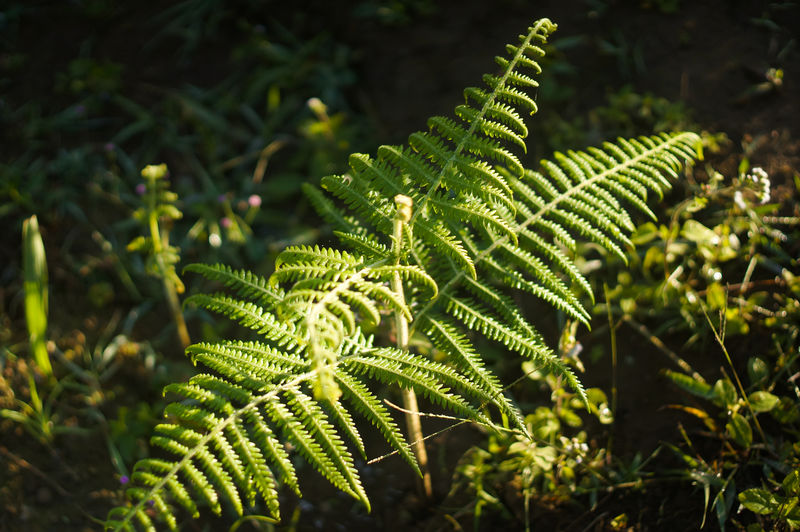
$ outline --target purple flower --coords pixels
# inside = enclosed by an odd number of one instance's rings
[[[135,188],[136,193],[141,196],[145,194],[147,190],[146,184],[142,183],[139,183]]]
[[[258,195],[254,194],[248,197],[248,203],[251,207],[256,208],[260,207],[260,206],[262,202],[262,198]]]
[[[114,143],[110,142],[107,142],[104,146],[104,150],[107,152],[111,152],[115,150],[116,147]]]
[[[221,226],[227,229],[231,227],[232,225],[232,221],[231,219],[227,217],[223,217],[220,221]]]
[[[217,199],[218,202],[221,203],[225,203],[227,200],[227,194],[220,194]]]
[[[124,485],[128,483],[130,480],[128,476],[126,475],[122,475],[119,479],[120,484]]]

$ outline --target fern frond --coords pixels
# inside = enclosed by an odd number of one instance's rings
[[[451,391],[451,386],[457,390],[464,389],[470,394],[492,403],[491,398],[471,381],[445,365],[401,350],[390,348],[379,348],[345,359],[342,364],[353,375],[365,375],[387,384],[399,384],[404,387],[411,388],[425,396],[434,403],[466,417],[490,424],[490,420],[456,392]]]
[[[492,120],[482,119],[478,118],[478,111],[465,105],[457,106],[454,112],[461,119],[468,124],[476,121],[478,128],[483,135],[493,138],[499,138],[518,145],[524,152],[528,152],[524,140],[524,136],[515,131],[509,126],[504,123]],[[534,83],[532,79],[528,78]]]
[[[365,235],[354,233],[349,233],[338,231],[334,231],[334,235],[336,235],[342,243],[356,252],[362,255],[371,262],[376,262],[389,259],[390,251],[386,246],[381,243],[372,235]]]
[[[471,277],[476,278],[476,273],[474,263],[472,258],[466,250],[462,241],[455,235],[443,224],[439,221],[423,219],[418,219],[414,225],[415,235],[420,237],[423,242],[432,248],[434,252],[445,255],[459,265],[459,269],[466,271]]]
[[[594,303],[594,296],[590,284],[582,274],[574,263],[558,245],[547,241],[537,233],[528,229],[525,229],[520,232],[520,238],[523,242],[526,249],[529,249],[531,254],[535,256],[539,256],[552,262],[556,270],[561,272],[567,276],[569,280],[578,285],[586,295],[590,296]]]
[[[493,229],[507,236],[515,242],[517,241],[516,233],[509,220],[504,219],[500,214],[484,203],[476,200],[471,197],[460,198],[454,201],[443,197],[436,197],[429,200],[434,212],[448,219],[458,219],[469,222],[475,227],[479,228],[483,227]]]
[[[470,129],[465,128],[452,120],[444,117],[433,117],[427,123],[432,130],[438,131],[440,138],[446,138],[458,146],[463,146],[465,150],[484,160],[494,160],[519,174],[523,172],[522,164],[514,154],[504,148],[497,142],[491,139],[487,132],[494,132],[500,130],[502,126],[493,129],[489,126],[495,123],[479,118],[477,113]],[[486,137],[478,136],[473,133],[477,130],[481,131]]]
[[[241,515],[261,500],[272,517],[279,518],[278,491],[284,485],[300,495],[300,484],[290,450],[299,454],[332,484],[369,507],[369,501],[354,465],[353,452],[366,456],[358,416],[375,426],[392,449],[420,473],[416,458],[378,393],[384,385],[407,387],[456,415],[493,427],[489,412],[496,408],[525,432],[524,418],[475,349],[482,338],[494,341],[560,377],[586,401],[586,393],[567,364],[552,352],[512,298],[515,291],[529,292],[557,310],[587,324],[589,316],[579,297],[592,291],[573,257],[582,238],[621,256],[634,226],[631,209],[653,216],[646,204],[649,192],[662,195],[684,162],[694,159],[697,134],[683,133],[624,139],[586,150],[561,153],[535,171],[523,170],[515,150],[525,151],[526,126],[520,114],[536,111],[535,89],[543,43],[556,26],[546,19],[539,21],[497,60],[503,72],[484,76],[485,88],[468,88],[454,118],[432,117],[427,131],[410,134],[407,146],[382,146],[375,157],[353,154],[348,175],[324,177],[321,189],[304,187],[311,201],[348,250],[313,246],[291,246],[280,255],[270,280],[220,265],[186,268],[226,287],[232,294],[195,294],[187,301],[228,318],[259,335],[258,340],[194,344],[186,350],[194,362],[214,371],[164,389],[177,399],[165,408],[166,420],[157,426],[152,442],[165,456],[139,461],[126,491],[130,505],[110,511],[106,525],[117,530],[154,529],[156,517],[175,530],[178,510],[197,516],[203,506],[220,515],[224,508]],[[404,330],[446,356],[444,361],[433,360],[405,347],[376,347],[364,331],[368,322],[384,340],[391,331],[377,327],[384,313],[396,314],[395,336]]]
[[[323,188],[343,201],[357,216],[374,225],[378,232],[385,234],[390,234],[392,227],[393,210],[387,199],[364,191],[352,186],[352,178],[345,176],[327,176],[322,179],[321,183]]]
[[[435,281],[431,276],[418,266],[412,265],[395,264],[376,266],[371,268],[365,272],[365,277],[388,281],[396,274],[403,279],[412,282],[418,289],[420,288],[431,297],[435,297],[438,292],[438,287]],[[413,316],[408,315],[411,320]]]
[[[472,301],[449,296],[446,311],[465,325],[468,329],[478,331],[490,339],[498,341],[524,356],[536,359],[547,359],[547,364],[559,362],[556,360],[549,360],[549,351],[538,334],[533,337],[527,336],[527,331],[523,333],[498,320],[489,310]]]
[[[255,300],[268,308],[274,307],[282,298],[283,292],[270,285],[266,279],[246,270],[235,270],[224,264],[207,265],[203,264],[191,264],[185,267],[183,271],[197,273],[210,280],[219,282],[232,290],[239,296]]]
[[[258,304],[229,297],[223,294],[208,295],[204,294],[195,294],[186,299],[186,304],[192,304],[223,315],[237,322],[243,326],[254,330],[258,333],[273,341],[278,345],[293,348],[301,341],[297,334],[296,328],[293,324],[284,322]]]
[[[449,361],[463,372],[471,377],[485,390],[486,396],[490,398],[492,403],[497,405],[501,411],[514,421],[525,432],[525,422],[518,408],[505,396],[504,391],[498,379],[486,369],[480,358],[465,335],[461,334],[456,326],[445,319],[427,316],[426,320],[427,324],[426,334],[432,341],[435,347],[447,355]]]
[[[421,476],[418,464],[409,446],[403,437],[401,432],[382,403],[377,399],[361,381],[353,377],[343,370],[338,370],[335,375],[342,391],[344,400],[353,404],[355,409],[377,427],[384,437],[406,462],[414,468],[417,473]]]
[[[486,261],[485,265],[492,267],[511,284],[516,284],[516,288],[529,291],[550,303],[555,307],[563,311],[587,325],[589,318],[588,312],[584,309],[578,299],[555,273],[539,258],[526,250],[504,243],[498,246],[500,253],[498,262]],[[500,266],[500,262],[510,265],[516,265],[520,269],[536,279],[539,283],[522,282],[523,275],[505,266]]]
[[[358,266],[363,263],[363,259],[344,251],[328,248],[321,248],[318,246],[291,246],[282,251],[276,259],[275,268],[276,270],[271,279],[271,283],[273,286],[282,281],[280,272],[291,266],[308,264],[317,267],[327,268],[332,271],[338,269],[347,270]]]
[[[249,378],[256,382],[279,382],[301,371],[306,371],[310,369],[308,361],[303,357],[297,354],[284,351],[260,342],[225,341],[213,344],[203,342],[188,347],[186,352],[191,356],[193,362],[202,364],[216,371],[222,375],[236,382]]]
[[[524,317],[521,311],[515,302],[509,297],[493,287],[485,283],[469,278],[464,278],[464,289],[468,292],[475,298],[491,308],[503,320],[514,328],[521,331],[531,337],[537,336],[535,329]]]
[[[344,215],[341,210],[337,208],[333,202],[317,187],[308,183],[303,183],[302,189],[316,211],[324,221],[340,231],[350,233],[357,233],[360,227],[357,221],[351,216]]]
[[[359,453],[363,459],[367,459],[366,451],[363,440],[353,418],[349,412],[340,401],[323,401],[322,403],[329,416],[333,418],[335,427],[336,425],[342,432],[356,447]],[[339,381],[337,378],[337,385]]]
[[[320,449],[323,453],[308,456],[314,465],[338,487],[343,491],[349,493],[362,502],[369,512],[370,504],[353,463],[352,457],[334,428],[328,421],[326,413],[322,410],[317,402],[297,389],[289,389],[285,392],[289,399],[288,404],[294,412],[298,419],[315,438],[315,442],[307,441],[301,445],[307,451]],[[306,434],[295,427],[292,433],[295,439]]]

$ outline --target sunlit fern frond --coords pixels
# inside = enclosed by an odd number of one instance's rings
[[[179,510],[195,516],[203,506],[216,513],[262,512],[279,519],[278,491],[285,486],[299,494],[301,483],[291,453],[295,451],[337,488],[370,506],[353,455],[366,456],[359,418],[376,427],[393,451],[419,472],[413,452],[381,398],[385,386],[411,389],[432,403],[463,418],[492,426],[492,414],[500,411],[524,433],[523,417],[480,353],[485,341],[493,342],[559,376],[585,399],[583,388],[568,366],[548,347],[513,295],[525,292],[575,320],[589,324],[584,299],[591,297],[591,286],[576,262],[577,242],[587,240],[621,256],[636,223],[629,209],[653,216],[646,204],[648,193],[662,194],[683,164],[695,158],[696,134],[682,133],[616,141],[583,151],[559,153],[535,170],[525,170],[515,153],[525,151],[526,126],[522,116],[536,111],[535,90],[543,44],[556,25],[543,18],[496,59],[501,71],[484,77],[484,88],[468,88],[454,118],[432,117],[427,131],[410,134],[406,146],[380,146],[375,156],[352,154],[347,175],[324,177],[321,189],[305,186],[311,202],[333,228],[344,249],[296,245],[281,252],[270,280],[220,265],[187,268],[227,287],[227,292],[192,295],[187,302],[234,320],[258,338],[194,344],[187,350],[193,361],[211,372],[166,388],[175,397],[152,441],[163,455],[138,462],[127,490],[129,504],[111,511],[106,526],[117,530],[153,529],[156,519],[175,529]],[[402,326],[410,324],[411,344],[426,346],[425,355],[388,341]],[[394,328],[382,317],[396,314]]]
[[[280,254],[276,262],[276,269],[270,280],[273,285],[288,283],[291,287],[276,310],[285,321],[299,325],[299,332],[307,343],[307,354],[317,375],[314,398],[336,400],[340,393],[334,379],[331,367],[345,338],[356,334],[360,321],[375,325],[379,323],[382,309],[400,313],[410,321],[412,317],[411,311],[403,298],[388,287],[392,277],[396,275],[418,287],[425,286],[431,295],[436,295],[437,287],[432,278],[418,266],[392,263],[377,254],[380,250],[377,246],[370,249],[376,253],[368,259],[364,256],[328,248],[297,246],[288,248]]]
[[[316,400],[313,395],[316,372],[301,350],[284,350],[269,341],[235,341],[196,344],[187,349],[193,360],[212,369],[216,374],[200,374],[183,383],[169,385],[165,391],[177,399],[165,408],[166,421],[156,427],[151,443],[162,451],[162,457],[138,461],[126,493],[131,504],[111,511],[106,526],[118,530],[150,529],[156,519],[176,530],[179,510],[196,517],[203,506],[218,514],[228,511],[238,515],[259,507],[274,519],[280,519],[278,491],[282,485],[300,494],[301,485],[291,451],[297,452],[335,486],[370,507],[354,461],[353,452],[366,457],[358,416],[377,428],[387,442],[412,468],[417,469],[416,458],[387,408],[377,395],[384,384],[401,384],[454,412],[474,420],[490,423],[480,408],[491,400],[486,391],[448,365],[394,348],[375,348],[371,339],[357,333],[348,337],[330,370],[341,393],[340,401]]]
[[[458,224],[484,234],[489,230],[501,233],[515,243],[517,236],[513,214],[514,206],[511,189],[496,167],[502,166],[521,176],[524,171],[516,155],[504,145],[503,140],[524,147],[523,138],[528,132],[519,114],[537,111],[533,98],[517,86],[531,88],[537,85],[531,76],[541,71],[536,61],[545,54],[539,46],[556,27],[548,19],[537,21],[516,45],[507,45],[507,56],[498,58],[504,73],[485,77],[486,87],[465,89],[465,103],[456,109],[457,120],[436,116],[428,121],[429,131],[413,133],[408,140],[409,146],[381,146],[375,158],[358,153],[350,158],[351,172],[343,176],[330,176],[323,179],[322,186],[343,203],[360,223],[379,235],[391,235],[392,198],[399,194],[412,198],[414,213],[410,224],[414,237],[433,254],[447,257],[475,278],[474,259],[456,231],[440,219],[458,220]],[[311,194],[324,213],[331,205],[322,201],[317,193]]]
[[[533,327],[507,302],[503,302],[503,292],[516,290],[527,292],[577,320],[588,324],[589,316],[578,297],[583,293],[591,296],[591,287],[574,261],[577,240],[590,241],[622,257],[624,247],[630,244],[627,234],[635,227],[626,209],[631,208],[653,216],[646,204],[648,191],[661,195],[670,186],[663,173],[675,177],[683,164],[697,157],[696,148],[699,137],[693,133],[666,134],[619,141],[615,144],[605,143],[602,148],[556,155],[555,162],[541,161],[541,171],[526,170],[520,177],[506,170],[500,170],[514,194],[514,223],[517,233],[516,241],[499,232],[488,231],[490,238],[475,232],[461,231],[462,242],[474,255],[478,278],[451,263],[446,267],[437,267],[434,277],[440,285],[439,295],[426,302],[416,314],[416,330],[423,332],[428,316],[447,314],[467,328],[504,344],[507,348],[533,360],[562,376],[582,394],[580,384],[543,343]]]

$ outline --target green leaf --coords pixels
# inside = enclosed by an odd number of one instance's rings
[[[732,408],[737,403],[738,397],[735,387],[728,379],[720,379],[714,384],[713,391],[714,397],[713,399],[714,403],[724,408]]]
[[[52,376],[52,368],[46,345],[46,333],[48,317],[48,272],[44,245],[39,229],[37,217],[35,215],[23,221],[22,231],[23,245],[23,259],[25,310],[26,321],[29,335],[30,347],[39,370],[46,376]]]
[[[800,497],[800,469],[795,469],[789,474],[785,477],[782,483],[782,488],[787,496],[793,496]]]
[[[758,514],[767,515],[772,513],[777,510],[778,502],[774,495],[762,488],[752,488],[746,490],[738,495],[739,502],[747,509]]]
[[[748,395],[748,400],[754,412],[758,413],[770,411],[779,404],[780,400],[777,396],[765,391],[758,391]]]
[[[646,222],[645,224],[639,225],[631,236],[631,241],[638,246],[646,244],[658,238],[659,234],[658,227],[652,222]]]
[[[692,377],[682,373],[669,370],[665,370],[664,375],[681,388],[696,396],[706,399],[712,399],[716,394],[716,389],[704,382],[699,381]]]
[[[725,289],[718,283],[712,283],[707,289],[706,300],[708,305],[711,310],[721,309],[726,307],[727,295]]]
[[[751,384],[755,385],[760,383],[769,376],[769,369],[766,363],[760,358],[756,357],[752,357],[748,360],[747,367],[748,376]]]
[[[730,477],[717,494],[714,502],[714,506],[720,530],[723,532],[725,531],[725,524],[728,520],[729,515],[734,501],[736,489],[733,481]]]
[[[730,420],[726,425],[726,430],[729,436],[738,444],[743,448],[748,449],[752,443],[752,430],[747,420],[741,415],[737,413],[732,413]]]
[[[681,233],[682,237],[699,245],[705,245],[710,246],[718,244],[719,238],[715,232],[694,219],[689,219],[684,224]]]

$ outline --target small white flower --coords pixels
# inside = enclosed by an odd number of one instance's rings
[[[742,193],[740,190],[736,190],[734,194],[734,202],[740,209],[744,210],[746,209],[746,205],[744,202]]]
[[[767,172],[760,167],[755,167],[752,171],[752,178],[755,182],[759,182],[759,180],[767,179],[768,180],[769,178]]]
[[[760,196],[760,200],[761,204],[765,204],[765,203],[769,202],[771,196],[770,191],[771,184],[769,178],[765,178],[761,180],[762,186],[762,190]]]
[[[217,248],[221,246],[222,242],[220,235],[217,233],[211,233],[208,238],[208,242],[212,247]]]
[[[743,179],[752,181],[755,184],[760,185],[761,190],[756,194],[761,204],[765,204],[769,201],[771,196],[770,193],[771,184],[769,176],[765,170],[760,167],[756,167],[752,169],[751,173],[746,175]],[[737,203],[742,209],[744,207],[737,202]],[[736,201],[736,196],[733,200]]]

